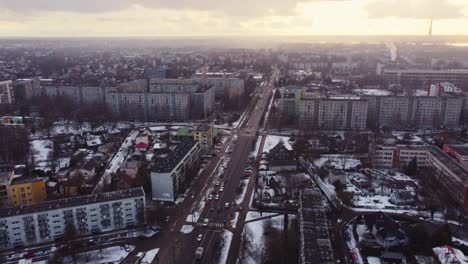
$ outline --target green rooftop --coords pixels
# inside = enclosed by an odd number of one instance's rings
[[[187,127],[183,127],[178,130],[176,136],[187,137],[193,137],[194,133],[192,128]],[[213,128],[213,138],[216,138],[218,135],[220,131],[220,129],[218,128]]]
[[[177,132],[176,136],[191,137],[193,137],[194,134],[192,129],[187,127],[182,127],[184,128],[180,128]]]

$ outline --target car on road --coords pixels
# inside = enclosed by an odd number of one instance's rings
[[[24,254],[23,257],[24,258],[29,259],[34,257],[37,255],[33,252],[28,252]]]
[[[197,237],[197,241],[200,242],[203,240],[203,234],[199,234]]]
[[[213,195],[211,193],[208,197],[208,200],[213,200]]]
[[[209,220],[208,218],[205,218],[202,225],[205,227],[208,226]]]
[[[215,186],[219,186],[220,184],[219,180],[218,182],[217,180],[215,183]]]
[[[227,202],[226,204],[225,202],[225,208],[229,208],[230,206],[231,205]]]
[[[166,222],[170,222],[170,216],[166,216],[165,221]]]
[[[219,192],[223,192],[224,191],[224,187],[220,187]]]
[[[219,195],[218,193],[215,197],[215,200],[219,200]]]

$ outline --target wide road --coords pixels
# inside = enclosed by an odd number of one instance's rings
[[[204,173],[195,180],[191,191],[195,194],[194,198],[189,197],[171,213],[175,222],[171,221],[167,225],[159,238],[153,241],[147,241],[137,246],[139,250],[157,247],[161,248],[157,258],[153,263],[217,263],[221,236],[225,228],[230,230],[230,222],[235,211],[240,209],[234,203],[237,196],[236,190],[245,174],[244,172],[252,147],[255,142],[255,136],[261,124],[263,113],[267,110],[269,99],[274,88],[273,83],[279,71],[274,71],[272,75],[271,80],[267,86],[257,88],[256,93],[259,99],[250,104],[244,120],[237,129],[232,129],[233,137],[225,144],[216,158],[212,159]],[[213,185],[219,195],[219,200],[207,201],[198,222],[193,224],[194,230],[188,234],[181,234],[179,231],[184,224],[189,225],[193,223],[185,223],[186,219],[191,210],[208,197],[208,191]],[[219,186],[215,186],[214,182],[218,180],[214,172],[217,164],[222,155],[231,159],[222,179],[224,183],[224,191],[219,193]],[[198,246],[203,246],[205,250],[202,260],[195,260],[195,251]],[[226,154],[227,145],[231,145],[232,153]],[[244,216],[249,209],[245,206],[240,214]],[[202,223],[204,219],[210,219],[207,228]],[[204,234],[201,242],[196,241],[199,234]],[[251,196],[245,195],[244,200],[249,200]],[[229,203],[229,208],[225,208],[225,203]],[[233,237],[238,240],[240,234]],[[253,176],[250,183],[254,182]],[[237,136],[237,140],[233,139]]]
[[[274,71],[268,85],[259,89],[259,98],[255,105],[251,105],[244,122],[237,131],[238,139],[231,155],[231,162],[228,167],[223,178],[226,182],[224,186],[224,192],[219,193],[220,197],[218,201],[212,200],[210,205],[206,206],[198,224],[192,234],[187,236],[184,240],[183,251],[185,253],[180,255],[181,259],[176,263],[196,263],[194,257],[196,248],[202,246],[205,250],[203,257],[200,263],[218,263],[219,255],[222,244],[221,235],[225,229],[234,231],[233,244],[241,237],[239,230],[242,230],[242,226],[237,226],[236,230],[232,230],[230,222],[236,211],[240,213],[239,223],[243,223],[243,219],[248,211],[248,206],[242,206],[242,209],[234,203],[237,195],[236,190],[245,174],[244,170],[249,159],[249,155],[255,142],[256,133],[262,124],[262,118],[264,113],[268,107],[269,99],[274,89],[273,84],[278,72]],[[250,197],[250,191],[244,197],[244,201],[243,205],[247,204]],[[208,227],[203,227],[201,223],[205,218],[209,219]],[[203,234],[203,239],[201,243],[195,241],[198,234]],[[254,183],[255,179],[251,176],[249,187]],[[228,209],[223,208],[226,203],[230,205]],[[214,211],[210,211],[210,207],[214,207]],[[220,207],[221,211],[216,210]]]

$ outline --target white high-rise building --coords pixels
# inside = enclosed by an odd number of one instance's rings
[[[142,188],[138,188],[105,193],[44,202],[25,206],[0,209],[0,249],[6,249],[21,246],[29,246],[43,243],[52,242],[63,237],[65,230],[68,225],[73,225],[76,229],[79,236],[88,235],[94,233],[105,232],[122,229],[131,228],[145,223],[145,194]]]

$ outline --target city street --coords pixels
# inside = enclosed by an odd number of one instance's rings
[[[224,154],[230,142],[226,143],[220,151],[220,153],[232,159],[224,173],[224,192],[218,193],[220,199],[207,202],[191,234],[183,234],[179,232],[183,225],[188,225],[192,223],[186,223],[187,216],[191,214],[191,210],[209,194],[201,191],[207,190],[209,185],[213,183],[216,166],[221,158],[219,155],[211,160],[206,169],[199,177],[192,188],[195,198],[187,197],[184,202],[177,206],[173,216],[174,220],[164,230],[159,238],[142,246],[150,248],[161,247],[157,263],[195,263],[195,249],[200,246],[205,249],[201,263],[214,263],[217,259],[220,248],[221,233],[226,229],[233,231],[233,238],[232,245],[236,246],[229,251],[228,261],[236,258],[238,247],[249,202],[255,182],[253,175],[246,188],[247,188],[242,204],[236,206],[235,202],[237,195],[236,190],[240,184],[242,178],[245,174],[244,170],[255,142],[256,133],[260,127],[263,115],[268,106],[270,97],[274,88],[273,83],[278,73],[275,71],[268,86],[264,87],[259,93],[259,98],[255,106],[251,106],[244,121],[234,133],[238,136],[238,140],[232,140],[231,154]],[[229,224],[235,211],[239,211],[238,223],[234,231]],[[196,239],[199,234],[203,235],[202,241],[197,243]],[[210,222],[204,227],[202,223],[205,218]],[[229,208],[225,208],[225,203],[229,203]],[[212,206],[216,210],[209,210]]]

